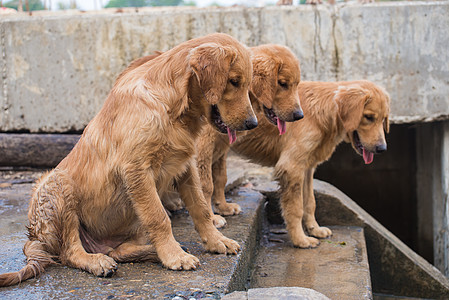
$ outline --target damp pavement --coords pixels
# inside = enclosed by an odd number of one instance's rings
[[[298,299],[359,298],[345,296],[370,294],[369,277],[364,249],[357,243],[361,229],[333,228],[335,235],[322,243],[317,249],[301,249],[293,248],[284,229],[279,225],[269,225],[265,216],[265,198],[262,193],[275,191],[278,187],[271,179],[271,169],[248,163],[232,154],[228,160],[228,200],[239,204],[243,211],[240,215],[226,217],[227,226],[220,230],[224,235],[239,242],[242,248],[238,255],[223,255],[207,253],[204,249],[190,217],[184,209],[172,215],[172,225],[175,238],[193,254],[200,259],[201,265],[196,271],[173,271],[163,268],[161,264],[148,262],[119,264],[118,272],[110,278],[100,278],[83,271],[59,265],[48,267],[40,277],[28,280],[16,286],[0,288],[0,299],[133,299]],[[25,230],[28,203],[34,181],[46,170],[2,169],[0,173],[0,246],[2,250],[0,257],[0,273],[16,271],[25,265],[25,257],[22,252],[22,247],[26,240]],[[339,280],[332,283],[332,276],[340,276],[349,265],[352,273],[347,276],[356,276],[354,284],[343,286]],[[353,273],[358,264],[362,266],[359,273]],[[362,287],[362,292],[350,289]]]

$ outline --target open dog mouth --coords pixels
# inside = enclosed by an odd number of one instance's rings
[[[279,131],[279,135],[281,135],[285,133],[286,131],[286,122],[282,120],[280,120],[278,116],[274,113],[273,109],[271,109],[267,108],[264,104],[263,109],[264,107],[264,112],[269,121],[273,123],[275,125],[277,125]]]
[[[224,123],[222,119],[219,111],[217,105],[212,105],[211,108],[211,120],[212,122],[218,130],[222,133],[227,133],[229,138],[229,143],[232,144],[236,141],[236,131],[230,128]]]
[[[374,153],[368,150],[363,146],[361,142],[358,134],[357,131],[354,131],[353,134],[353,142],[355,147],[360,155],[362,155],[364,160],[365,164],[369,164],[372,163],[374,155]]]

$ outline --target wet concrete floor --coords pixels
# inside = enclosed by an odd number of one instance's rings
[[[172,218],[173,231],[176,239],[202,261],[199,269],[195,271],[171,271],[163,268],[159,263],[138,263],[120,264],[117,272],[112,278],[99,278],[83,271],[62,266],[50,266],[43,275],[36,279],[30,279],[17,286],[0,288],[0,299],[41,299],[45,298],[72,299],[106,299],[121,298],[170,299],[176,296],[187,298],[212,298],[219,299],[232,285],[236,285],[235,281],[239,272],[244,272],[239,276],[246,279],[247,275],[248,248],[254,235],[252,231],[263,198],[260,194],[244,188],[235,191],[231,196],[233,202],[239,203],[243,210],[242,215],[227,217],[228,226],[222,230],[223,234],[238,241],[242,247],[240,254],[232,256],[221,255],[206,253],[199,238],[193,227],[191,219],[186,211],[175,213]],[[0,273],[16,271],[25,265],[25,258],[22,252],[22,246],[26,240],[25,231],[27,207],[33,181],[41,175],[42,171],[12,172],[2,171],[0,175],[0,246],[2,250],[0,257]]]
[[[327,239],[322,239],[320,245],[313,249],[304,249],[294,248],[284,228],[278,225],[268,225],[264,230],[264,234],[254,268],[250,288],[273,287],[283,286],[288,287],[301,287],[313,289],[332,299],[371,299],[371,284],[363,229],[359,227],[332,226],[333,235]]]
[[[248,288],[271,287],[288,287],[295,286],[311,288],[333,299],[360,299],[369,298],[371,294],[368,264],[362,229],[352,227],[333,227],[333,237],[321,241],[321,245],[315,249],[299,249],[293,247],[282,225],[270,225],[267,220],[261,222],[264,200],[259,191],[275,196],[278,186],[271,178],[271,169],[250,164],[233,156],[228,160],[228,187],[245,186],[234,189],[227,195],[231,201],[240,204],[243,210],[242,215],[227,217],[228,225],[222,231],[225,235],[238,241],[242,247],[242,251],[237,256],[229,256],[206,253],[186,211],[176,212],[172,218],[173,231],[177,240],[201,260],[201,267],[195,271],[168,271],[155,262],[120,264],[117,272],[112,278],[99,278],[80,270],[59,266],[50,266],[41,277],[26,281],[17,286],[0,289],[0,299],[110,299],[121,298],[144,299],[219,299],[227,292]],[[42,170],[18,171],[0,170],[0,247],[2,251],[0,258],[0,273],[15,271],[25,265],[25,259],[21,248],[26,240],[25,230],[28,201],[34,181],[42,174]],[[251,283],[247,281],[252,258],[260,245]],[[260,223],[264,226],[261,244],[256,243],[257,228]]]

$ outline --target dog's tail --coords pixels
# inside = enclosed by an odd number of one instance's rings
[[[2,274],[0,274],[0,287],[4,287],[8,286],[15,285],[25,280],[38,276],[44,272],[44,268],[51,264],[53,264],[56,262],[52,259],[52,255],[46,251],[43,243],[39,241],[35,240],[33,241],[27,241],[24,246],[23,251],[27,259],[27,264],[20,271]]]

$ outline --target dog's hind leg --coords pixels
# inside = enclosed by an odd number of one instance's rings
[[[326,227],[320,227],[317,222],[315,218],[316,203],[313,191],[313,179],[314,169],[310,168],[305,172],[304,187],[304,196],[303,194],[304,202],[304,219],[303,219],[305,227],[309,234],[309,235],[320,238],[326,238],[332,235],[332,231]]]
[[[210,252],[220,253],[235,254],[241,249],[238,243],[226,237],[217,230],[212,221],[212,214],[207,202],[204,197],[201,187],[195,160],[191,158],[187,170],[178,181],[178,189],[187,209],[202,240],[205,245],[206,250]]]
[[[114,259],[104,254],[100,253],[91,254],[86,252],[82,244],[79,231],[80,225],[78,217],[74,211],[67,211],[64,215],[63,231],[62,238],[62,247],[60,257],[62,263],[72,267],[81,269],[100,277],[108,277],[113,275],[117,268],[117,264]]]
[[[154,246],[150,244],[140,244],[139,241],[127,241],[122,244],[108,253],[108,256],[112,257],[115,261],[120,263],[131,262],[139,262],[146,261],[157,262],[161,262],[157,255],[156,250]]]

